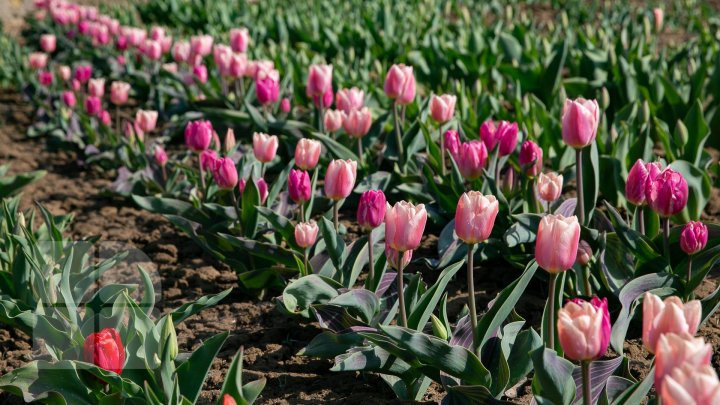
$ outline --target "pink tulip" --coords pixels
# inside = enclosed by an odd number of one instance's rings
[[[144,134],[142,130],[138,128],[136,122],[126,121],[123,127],[123,132],[126,137],[132,142],[136,140],[144,140]]]
[[[562,192],[563,180],[563,175],[552,172],[547,174],[541,173],[537,178],[536,183],[537,181],[536,188],[537,196],[542,200],[548,203],[555,201],[559,198]]]
[[[66,82],[71,79],[72,73],[71,68],[66,65],[62,65],[57,68],[59,78],[63,81]]]
[[[104,96],[105,90],[105,79],[100,78],[98,79],[90,79],[88,82],[88,93],[89,95],[101,98]]]
[[[236,185],[238,181],[238,173],[234,162],[230,158],[224,157],[226,158],[221,158],[215,161],[213,175],[215,181],[219,188],[224,189],[233,189]]]
[[[154,40],[158,41],[166,36],[166,33],[164,28],[159,26],[154,26],[151,28],[150,35],[151,39]]]
[[[158,111],[148,110],[137,110],[135,117],[135,121],[138,127],[144,132],[150,132],[154,130],[156,126],[158,115]]]
[[[333,97],[333,91],[331,86],[322,96],[314,96],[312,97],[314,105],[319,108],[319,107],[326,108],[330,107],[332,105]]]
[[[488,154],[485,144],[476,140],[475,140],[461,144],[458,153],[454,156],[459,170],[463,177],[469,180],[473,180],[479,178],[482,174],[487,160]]]
[[[660,32],[662,30],[664,19],[664,13],[663,9],[659,8],[654,8],[653,10],[654,22],[654,27],[656,32]]]
[[[210,171],[211,173],[215,169],[216,163],[219,159],[219,157],[216,151],[211,149],[206,149],[201,152],[199,156],[200,167],[206,172]]]
[[[460,141],[458,133],[456,130],[447,130],[444,135],[444,144],[446,151],[450,153],[454,158],[458,154],[460,147]]]
[[[56,49],[56,36],[51,34],[43,34],[40,38],[40,46],[43,51],[47,53],[53,53]]]
[[[303,138],[298,143],[295,150],[295,163],[300,169],[308,171],[313,169],[317,166],[321,151],[321,144],[319,141]]]
[[[361,108],[363,109],[351,111],[343,120],[343,127],[348,136],[355,138],[360,138],[366,135],[368,132],[372,123],[372,116],[371,111],[366,107]]]
[[[178,72],[178,67],[176,63],[165,63],[161,65],[161,68],[165,71],[175,74]]]
[[[208,55],[212,52],[213,38],[209,35],[198,35],[196,36],[192,36],[190,40],[191,53],[204,57]]]
[[[307,96],[311,98],[322,96],[329,90],[331,90],[332,84],[332,77],[333,65],[326,65],[318,64],[310,66],[307,80],[306,91]]]
[[[540,267],[553,274],[563,272],[571,268],[576,260],[580,234],[580,226],[576,216],[566,217],[559,215],[546,215],[541,218],[537,233],[535,251],[535,257],[537,262]]]
[[[173,46],[171,52],[174,60],[179,63],[184,62],[188,62],[190,57],[191,49],[190,43],[186,41],[177,41]]]
[[[244,76],[247,69],[248,63],[247,56],[244,54],[233,54],[230,55],[228,75],[235,78],[240,78]]]
[[[664,379],[667,375],[671,375],[674,369],[683,366],[698,369],[710,364],[713,352],[712,345],[706,343],[702,337],[694,338],[689,334],[666,333],[660,336],[658,340],[656,349],[654,382],[656,391],[662,392]]]
[[[28,59],[30,67],[34,69],[44,69],[47,65],[48,59],[48,55],[45,53],[37,52],[29,54]]]
[[[388,266],[397,270],[401,264],[403,269],[411,262],[413,250],[408,250],[403,253],[401,257],[397,251],[393,250],[386,242],[385,248],[386,260]]]
[[[381,225],[384,220],[386,208],[386,199],[382,190],[369,190],[362,193],[358,206],[357,215],[357,222],[362,228],[369,229],[375,228]]]
[[[190,149],[196,152],[200,152],[206,150],[209,146],[212,139],[212,135],[214,131],[210,121],[197,120],[199,121],[190,121],[186,126],[184,133],[185,144]]]
[[[388,97],[395,100],[397,104],[404,105],[411,103],[415,97],[416,89],[416,84],[412,67],[401,64],[394,64],[387,73],[384,85],[384,91]]]
[[[268,72],[276,69],[274,67],[274,62],[270,60],[256,60],[254,61],[249,61],[245,75],[249,77],[256,79],[259,72],[266,71]]]
[[[81,83],[86,83],[92,76],[92,65],[79,65],[75,67],[74,75],[74,79],[77,79]]]
[[[280,87],[279,78],[279,72],[273,69],[271,70],[260,70],[257,74],[255,83],[256,85],[256,96],[259,102],[264,105],[276,102],[279,98]]]
[[[46,70],[42,70],[38,72],[38,81],[41,85],[45,87],[49,87],[53,82],[53,76],[52,72]]]
[[[168,158],[168,157],[163,147],[159,145],[156,145],[154,149],[154,157],[155,161],[159,166],[163,167],[167,164]]]
[[[496,126],[494,121],[490,120],[486,120],[481,124],[479,133],[480,139],[485,145],[488,151],[493,151],[499,141],[498,134],[496,130]]]
[[[708,238],[708,230],[706,225],[698,221],[689,221],[683,228],[680,237],[680,244],[681,248],[686,254],[691,255],[698,253],[706,246]]]
[[[530,176],[536,176],[541,173],[543,162],[543,150],[535,142],[528,140],[522,144],[519,156],[519,163],[526,173]]]
[[[681,212],[686,206],[688,199],[688,185],[682,174],[668,167],[659,174],[653,179],[649,179],[646,191],[646,200],[651,208],[662,217],[666,218]]]
[[[159,40],[159,41],[161,48],[161,53],[163,54],[167,54],[171,49],[173,42],[173,40],[172,36],[166,36]]]
[[[691,364],[687,364],[673,369],[670,373],[666,374],[662,383],[661,397],[663,405],[709,405],[720,404],[720,381],[714,369],[711,365],[704,365],[699,367],[695,367]]]
[[[298,223],[295,227],[295,240],[298,246],[305,249],[312,247],[315,243],[319,229],[315,221],[311,220],[308,222],[302,222]]]
[[[206,83],[208,79],[208,73],[207,68],[205,65],[199,64],[201,65],[197,65],[193,66],[192,71],[193,77],[200,83]]]
[[[590,262],[593,256],[592,248],[584,239],[579,242],[576,262],[581,266],[587,266]]]
[[[116,50],[120,51],[121,52],[125,51],[128,49],[129,43],[128,39],[125,35],[121,35],[117,37],[116,36],[115,46]]]
[[[591,144],[595,139],[597,132],[600,116],[600,110],[596,100],[586,100],[582,98],[574,100],[567,99],[563,108],[562,121],[562,138],[566,144],[576,149],[581,149]]]
[[[230,69],[232,61],[232,57],[233,53],[231,48],[229,46],[222,44],[216,44],[213,48],[213,53],[214,61],[219,71],[222,76],[230,76]]]
[[[103,110],[99,115],[100,121],[103,125],[108,126],[112,123],[110,114],[107,110]]]
[[[589,361],[602,357],[607,350],[610,338],[611,329],[606,297],[601,299],[594,297],[591,302],[578,299],[571,300],[562,308],[558,312],[557,331],[560,343],[567,358],[577,361]]]
[[[513,167],[509,166],[505,172],[501,179],[500,188],[503,193],[508,194],[512,191],[515,185],[515,181],[516,173]]]
[[[344,112],[345,114],[349,114],[353,110],[362,108],[364,103],[364,92],[356,87],[348,89],[341,89],[337,91],[335,98],[336,108]]]
[[[325,193],[328,198],[337,201],[345,198],[349,196],[353,189],[355,184],[357,168],[357,162],[350,160],[332,160],[328,166],[325,177],[324,184]]]
[[[62,98],[63,102],[67,107],[72,109],[76,104],[76,99],[75,94],[71,91],[64,91],[62,94]]]
[[[75,79],[73,79],[71,83],[71,88],[72,86],[73,91],[77,92],[80,91],[82,86],[79,80]]]
[[[470,245],[479,243],[488,239],[493,228],[494,224],[499,208],[499,204],[496,198],[490,194],[486,196],[477,191],[471,191],[463,194],[458,201],[455,217],[455,232],[459,239]]]
[[[85,100],[85,110],[88,115],[93,116],[99,116],[102,110],[102,103],[99,97],[92,96],[88,96]]]
[[[439,96],[435,95],[431,96],[430,105],[431,117],[437,122],[441,124],[445,123],[451,120],[454,114],[456,101],[456,96],[447,94]]]
[[[631,203],[637,206],[642,206],[646,204],[646,199],[647,189],[650,181],[656,177],[662,170],[661,164],[658,162],[646,163],[642,160],[638,159],[629,172],[627,177],[625,189],[626,195],[626,199]]]
[[[387,203],[385,217],[385,236],[386,244],[395,251],[400,252],[404,252],[416,249],[420,244],[424,231],[427,220],[427,212],[423,204],[416,205],[403,201],[399,201],[392,207]]]
[[[123,105],[127,103],[129,96],[130,84],[125,82],[119,81],[115,81],[111,83],[110,92],[110,99],[113,104],[118,105]]]
[[[339,130],[343,126],[343,122],[345,118],[344,113],[339,110],[333,110],[329,109],[325,111],[323,120],[324,126],[325,131],[330,132],[335,132]]]
[[[309,175],[306,171],[293,169],[289,172],[288,181],[288,193],[291,200],[298,204],[302,204],[310,200],[312,191]]]
[[[235,28],[231,29],[229,35],[230,45],[233,51],[239,53],[244,53],[248,46],[250,38],[248,29],[243,27],[244,28]]]
[[[263,163],[268,163],[274,159],[278,148],[278,139],[276,135],[271,136],[264,133],[253,133],[253,151],[257,160]]]
[[[143,54],[149,59],[155,61],[159,60],[162,55],[162,47],[160,42],[151,39],[147,39],[144,43],[142,49]]]
[[[695,299],[684,304],[677,296],[670,296],[663,301],[657,296],[648,292],[644,295],[643,304],[643,331],[642,335],[643,343],[646,348],[650,353],[655,353],[659,338],[664,334],[671,333],[685,333],[693,335],[697,332],[702,315],[702,310],[700,302]]]
[[[286,114],[290,113],[291,109],[291,104],[289,98],[286,97],[281,100],[280,106],[280,110],[282,113]]]
[[[228,128],[225,137],[224,150],[226,154],[230,154],[235,147],[236,143],[236,141],[234,131],[232,128]]]
[[[499,156],[506,156],[514,152],[517,144],[518,127],[517,123],[513,122],[511,123],[507,121],[499,121],[496,131],[496,137],[499,142]]]

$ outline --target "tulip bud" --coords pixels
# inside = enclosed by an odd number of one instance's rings
[[[480,139],[485,145],[488,151],[493,151],[499,140],[497,136],[496,126],[494,121],[490,120],[486,120],[481,124],[479,133]]]
[[[219,158],[216,151],[211,149],[208,149],[201,152],[199,156],[200,165],[203,171],[208,171],[212,172],[215,168],[215,165]]]
[[[650,207],[662,217],[666,218],[681,212],[686,206],[688,199],[688,186],[686,181],[681,174],[668,167],[659,174],[653,179],[649,179],[646,188],[646,199]]]
[[[261,205],[265,204],[266,201],[268,196],[269,191],[268,189],[268,185],[264,178],[260,178],[256,180],[256,185],[260,198]]]
[[[357,212],[357,222],[362,228],[369,229],[375,228],[381,225],[384,221],[386,206],[386,199],[382,190],[370,190],[364,192],[361,196]]]
[[[420,244],[424,231],[427,220],[427,212],[423,204],[415,205],[404,201],[400,201],[391,206],[387,203],[385,217],[385,237],[386,243],[392,249],[398,252],[404,252],[416,249]]]
[[[454,114],[456,101],[456,96],[446,94],[441,96],[433,95],[431,98],[430,105],[431,117],[437,122],[441,124],[445,123],[451,120]]]
[[[641,119],[643,123],[648,123],[652,117],[651,118],[651,113],[649,104],[647,100],[646,99],[643,103],[642,108],[642,112]]]
[[[580,235],[580,226],[576,216],[566,217],[559,215],[546,215],[541,218],[537,233],[535,251],[535,257],[539,266],[550,273],[558,273],[563,272],[572,267],[577,257],[577,253]]]
[[[235,28],[231,29],[229,34],[230,44],[231,47],[234,52],[243,53],[245,52],[248,46],[250,38],[248,29],[243,27],[244,28]]]
[[[315,221],[311,220],[308,222],[302,222],[298,223],[295,227],[295,240],[298,246],[302,248],[308,248],[312,247],[315,243],[319,229]]]
[[[433,314],[431,314],[431,322],[433,333],[435,336],[443,340],[448,340],[449,335],[447,330],[439,318]]]
[[[257,73],[255,82],[256,86],[256,96],[259,102],[264,105],[270,104],[276,102],[279,97],[280,86],[279,81],[279,71],[272,69],[270,70],[261,70]]]
[[[473,180],[479,178],[482,174],[487,160],[488,154],[485,144],[476,140],[475,140],[461,144],[458,153],[454,156],[459,170],[463,177],[469,180]]]
[[[223,400],[222,405],[237,405],[237,404],[234,398],[228,394],[226,394],[223,396]]]
[[[324,127],[325,131],[332,133],[337,131],[343,126],[343,122],[345,118],[345,114],[339,110],[333,110],[329,109],[325,111],[323,119]]]
[[[653,11],[655,32],[659,32],[661,31],[663,27],[664,17],[664,13],[663,9],[659,8],[654,8]]]
[[[266,163],[271,162],[275,158],[278,146],[279,145],[277,136],[273,135],[273,136],[263,133],[256,133],[253,134],[253,149],[254,155],[259,162]]]
[[[125,82],[119,81],[115,81],[111,84],[110,93],[110,99],[113,104],[118,105],[123,105],[127,103],[129,96],[130,84]]]
[[[677,297],[673,296],[667,298],[663,301],[657,296],[648,292],[644,295],[643,304],[643,330],[642,334],[643,344],[650,353],[655,353],[658,340],[663,334],[674,333],[685,333],[693,335],[697,332],[702,315],[702,309],[699,301],[695,300],[684,303]]]
[[[388,97],[395,100],[397,104],[403,105],[408,104],[414,100],[416,89],[416,85],[412,67],[401,64],[396,64],[391,67],[386,76],[384,84],[384,91]]]
[[[459,239],[470,245],[482,242],[488,239],[493,228],[496,216],[498,215],[499,204],[496,198],[490,194],[486,196],[477,191],[471,191],[463,194],[458,201],[455,218],[455,232]]]
[[[314,105],[318,107],[327,108],[332,105],[333,97],[333,91],[331,86],[323,95],[319,96],[313,96],[312,98]]]
[[[543,162],[543,150],[533,141],[528,140],[523,142],[519,155],[519,163],[527,175],[536,176],[541,173]]]
[[[100,121],[103,125],[108,126],[111,124],[111,118],[110,113],[106,110],[104,110],[100,113],[99,118]]]
[[[511,123],[507,121],[499,121],[496,131],[496,138],[499,143],[499,156],[506,156],[514,152],[517,144],[518,126],[515,122]]]
[[[353,110],[362,108],[364,103],[364,92],[356,87],[349,89],[340,89],[336,94],[335,100],[337,109],[342,111],[346,114],[348,114]]]
[[[537,178],[536,183],[537,181],[536,188],[537,196],[542,200],[549,203],[557,200],[560,196],[562,192],[563,180],[563,175],[552,172],[547,174],[541,173]]]
[[[563,110],[562,119],[562,136],[565,143],[570,146],[576,149],[581,149],[591,144],[596,138],[600,115],[600,110],[596,100],[587,100],[580,98],[575,100],[566,100]]]
[[[99,116],[102,111],[102,104],[101,100],[97,97],[93,96],[88,96],[85,100],[85,110],[88,115],[93,116],[99,117]]]
[[[590,246],[586,241],[582,240],[579,242],[576,262],[581,266],[587,266],[590,262],[593,256],[592,248]]]
[[[310,66],[307,80],[306,91],[308,97],[312,98],[322,96],[330,89],[331,91],[333,66],[328,64],[328,65],[319,64]]]
[[[289,98],[286,97],[281,100],[280,106],[280,110],[281,112],[286,114],[290,113],[291,109],[291,104]]]
[[[328,166],[324,182],[324,188],[326,196],[330,199],[335,200],[340,200],[349,196],[353,189],[355,184],[357,167],[357,162],[350,160],[332,160]]]
[[[698,221],[689,221],[683,228],[680,237],[680,244],[681,248],[686,254],[691,255],[695,254],[705,248],[708,238],[708,230],[706,225]]]
[[[75,94],[71,91],[64,91],[62,95],[62,98],[63,102],[67,107],[72,109],[76,104],[76,99]]]
[[[234,148],[235,148],[236,142],[234,131],[232,128],[229,128],[226,133],[225,140],[225,153],[227,154],[231,153]]]
[[[47,66],[48,58],[48,54],[39,52],[33,52],[28,57],[28,61],[31,68],[36,69],[43,69]]]
[[[629,172],[627,177],[625,189],[626,195],[626,199],[631,203],[638,206],[643,206],[646,202],[647,187],[651,180],[655,178],[660,172],[661,168],[659,162],[650,163],[646,163],[640,159],[638,159]]]
[[[606,110],[608,107],[609,109],[610,101],[610,96],[609,92],[606,87],[602,87],[601,94],[601,104],[602,108]]]
[[[660,392],[664,389],[663,385],[665,377],[675,369],[682,366],[698,369],[710,364],[713,352],[712,345],[705,343],[704,339],[699,337],[695,338],[688,334],[665,333],[659,337],[656,349],[654,382],[656,390]]]
[[[343,120],[343,127],[348,136],[355,138],[360,138],[366,135],[368,132],[372,123],[372,116],[370,111],[366,106],[359,110],[352,110]],[[345,113],[340,112],[341,114]]]
[[[234,162],[230,158],[224,157],[226,158],[221,158],[215,161],[213,175],[215,181],[219,188],[224,189],[233,189],[237,185],[238,179],[238,173]]]
[[[159,166],[164,167],[168,161],[168,157],[164,149],[161,145],[156,145],[154,151],[154,157],[155,161]]]
[[[58,75],[62,81],[66,82],[71,79],[72,74],[71,69],[68,65],[62,65],[58,67]]]
[[[207,67],[203,64],[199,65],[193,66],[192,71],[193,76],[198,82],[202,83],[206,83],[208,79],[208,74]]]
[[[38,80],[41,85],[45,87],[49,87],[53,82],[53,76],[52,72],[46,70],[42,70],[38,72]]]
[[[295,164],[300,168],[307,171],[313,169],[317,166],[321,151],[321,144],[319,141],[303,138],[298,143],[295,150]]]
[[[105,80],[101,78],[99,79],[90,79],[88,83],[88,91],[89,95],[97,97],[103,97],[105,90],[104,88],[105,84]]]
[[[500,188],[503,193],[508,194],[512,191],[515,185],[515,179],[516,173],[513,167],[511,166],[507,168],[507,169],[501,179]]]
[[[399,269],[400,264],[405,269],[412,259],[412,250],[408,250],[403,253],[402,256],[395,250],[393,249],[386,243],[385,251],[387,264],[390,268]]]
[[[589,302],[579,299],[570,300],[565,306],[558,311],[557,331],[560,343],[567,358],[578,361],[587,361],[596,359],[603,356],[607,350],[610,339],[611,329],[610,320],[606,298],[600,299],[595,297]]]
[[[125,354],[121,339],[117,331],[113,328],[106,328],[99,332],[90,334],[85,340],[83,348],[83,357],[84,361],[94,364],[100,368],[117,374],[121,374],[125,361]]]
[[[673,139],[675,144],[678,148],[682,148],[686,145],[689,140],[689,133],[687,128],[684,123],[680,120],[678,120],[673,134]]]
[[[167,345],[167,349],[169,352],[170,359],[174,360],[177,356],[179,351],[176,332],[172,319],[172,315],[166,315],[165,320],[161,333],[161,341],[163,345]]]
[[[51,34],[43,34],[40,38],[40,46],[43,51],[47,53],[52,53],[55,51],[56,47],[56,36]]]
[[[460,141],[458,133],[456,130],[447,130],[444,135],[444,146],[447,152],[449,152],[452,157],[456,156],[459,151],[460,145]]]
[[[312,191],[309,176],[306,171],[292,169],[289,174],[288,179],[288,190],[290,199],[299,204],[303,203],[310,200]]]

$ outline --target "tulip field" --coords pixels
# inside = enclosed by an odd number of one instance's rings
[[[416,1],[363,0],[279,1],[162,0],[111,2],[36,0],[18,30],[0,36],[0,402],[64,404],[213,404],[385,403],[608,405],[622,404],[703,405],[720,404],[720,125],[720,3],[695,0],[624,2],[566,0]]]

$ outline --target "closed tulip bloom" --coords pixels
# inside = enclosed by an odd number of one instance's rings
[[[232,61],[232,57],[233,53],[231,48],[229,46],[222,44],[216,44],[213,49],[213,55],[214,61],[219,71],[222,76],[230,76],[230,68]]]
[[[190,149],[196,152],[200,152],[206,150],[209,146],[214,132],[211,121],[199,120],[197,121],[190,121],[186,126],[184,133],[184,138],[186,146]]]
[[[523,142],[519,155],[519,163],[526,173],[531,176],[536,176],[541,173],[543,162],[543,150],[533,141],[528,140]]]
[[[256,96],[259,102],[264,105],[276,102],[279,98],[280,87],[279,80],[279,72],[273,69],[271,70],[260,70],[257,74],[255,83],[256,85]]]
[[[118,105],[123,105],[127,103],[129,96],[130,84],[125,82],[119,81],[115,81],[111,83],[110,92],[110,99],[113,104]]]
[[[155,129],[157,121],[158,115],[158,111],[148,110],[138,110],[135,117],[135,121],[139,128],[145,132],[149,132]]]
[[[216,151],[211,149],[208,149],[201,152],[199,156],[200,165],[203,171],[213,171],[215,168],[216,162],[220,159]]]
[[[160,59],[162,55],[162,45],[157,41],[151,39],[147,39],[144,43],[142,49],[143,54],[149,59],[156,61]]]
[[[290,199],[299,204],[303,203],[310,200],[312,190],[309,175],[306,171],[293,169],[289,172],[288,181],[288,191]]]
[[[103,125],[109,126],[112,123],[110,114],[107,110],[103,110],[99,115],[100,121]]]
[[[191,49],[190,42],[181,40],[176,42],[172,47],[171,53],[174,60],[179,63],[188,61],[190,57]]]
[[[286,97],[282,99],[280,105],[280,110],[281,112],[286,114],[290,113],[291,109],[291,104],[289,98]]]
[[[83,347],[83,360],[105,370],[113,372],[117,374],[121,374],[125,361],[125,353],[122,341],[117,331],[113,328],[106,328],[99,332],[90,334],[85,340]]]
[[[664,13],[663,9],[659,8],[654,8],[653,10],[654,22],[654,27],[656,32],[660,32],[662,30],[664,19]]]
[[[506,194],[510,193],[513,189],[515,185],[515,181],[516,173],[513,167],[509,166],[505,173],[503,175],[501,179],[500,185],[502,192]]]
[[[460,146],[460,141],[458,133],[456,130],[447,130],[444,135],[444,145],[446,150],[454,157],[458,154]]]
[[[424,231],[427,220],[427,212],[423,204],[415,205],[404,201],[400,201],[391,206],[387,203],[385,218],[385,234],[386,243],[394,250],[398,252],[404,252],[416,249],[420,244]]]
[[[365,136],[368,132],[372,123],[372,116],[371,111],[366,107],[361,108],[363,109],[351,111],[343,120],[343,127],[345,131],[350,137],[357,138]]]
[[[708,238],[708,231],[707,227],[704,223],[697,221],[689,221],[683,228],[680,237],[680,245],[682,250],[688,255],[692,255],[701,251],[706,246]]]
[[[260,178],[256,180],[256,186],[258,190],[259,195],[261,204],[265,204],[266,201],[268,197],[269,191],[267,182],[262,178]]]
[[[227,394],[226,393],[223,397],[223,400],[222,405],[237,405],[236,401],[235,400],[231,395]]]
[[[28,57],[29,64],[31,68],[36,69],[44,69],[47,65],[48,60],[48,56],[46,53],[38,52],[32,52]]]
[[[102,103],[99,97],[92,96],[88,96],[85,100],[85,110],[88,115],[93,116],[99,116],[102,110]]]
[[[242,28],[235,28],[231,29],[229,34],[230,44],[231,47],[234,52],[243,53],[245,52],[248,46],[250,40],[248,28]]]
[[[69,81],[72,76],[72,71],[70,67],[66,65],[62,65],[57,68],[58,74],[58,75],[62,81]]]
[[[415,79],[412,67],[401,64],[394,64],[387,73],[384,84],[384,91],[388,97],[395,100],[397,104],[403,105],[411,103],[415,97],[416,87]]]
[[[537,233],[535,251],[535,257],[539,266],[550,273],[558,273],[566,271],[572,267],[577,257],[577,253],[580,235],[580,226],[576,216],[566,217],[559,215],[546,215],[541,218]]]
[[[666,375],[663,381],[661,393],[662,403],[665,405],[709,405],[720,404],[720,381],[714,369],[711,365],[706,365],[699,367],[694,367],[691,365],[684,365],[674,369]]]
[[[76,99],[75,94],[71,91],[64,91],[62,95],[62,99],[64,104],[69,108],[73,108],[76,104]]]
[[[498,134],[496,130],[496,125],[494,121],[490,120],[486,120],[481,124],[479,133],[480,139],[485,145],[488,151],[493,151],[499,142]]]
[[[80,65],[75,67],[74,75],[74,79],[77,79],[81,83],[86,83],[92,76],[92,65]]]
[[[702,309],[699,300],[694,300],[684,303],[677,296],[670,296],[663,301],[657,296],[648,292],[644,294],[643,305],[643,330],[642,334],[643,344],[650,353],[654,353],[659,339],[663,334],[672,333],[686,333],[694,336],[698,329],[702,315]]]
[[[159,166],[163,167],[167,164],[168,158],[168,157],[163,147],[159,145],[156,145],[154,149],[154,157],[155,161]]]
[[[517,144],[518,127],[517,123],[513,122],[511,123],[507,121],[499,121],[496,131],[496,137],[499,143],[499,156],[505,156],[514,152]]]
[[[335,101],[337,109],[342,110],[345,114],[349,114],[353,110],[362,108],[364,103],[364,91],[356,87],[348,89],[342,89],[338,90],[335,96]]]
[[[150,38],[154,40],[159,40],[165,37],[166,33],[164,28],[159,26],[153,26],[151,29],[150,34]]]
[[[88,94],[92,96],[99,97],[103,97],[105,90],[105,79],[100,78],[98,79],[90,79],[88,83]]]
[[[42,70],[38,72],[38,80],[41,85],[46,87],[50,86],[53,82],[53,76],[52,72],[46,70]]]
[[[537,178],[536,183],[537,181],[536,188],[537,194],[540,199],[546,202],[552,202],[557,200],[561,195],[563,183],[563,175],[552,172],[547,174],[541,173]]]
[[[195,79],[199,82],[202,83],[206,83],[208,79],[208,73],[207,68],[204,64],[201,64],[193,66],[192,70],[192,74]]]
[[[562,308],[558,312],[557,331],[560,343],[567,358],[577,361],[587,361],[596,359],[601,357],[606,353],[610,339],[611,330],[610,321],[606,298],[600,299],[596,297],[590,302],[579,299],[571,300]]]
[[[198,35],[191,37],[190,42],[191,52],[195,54],[203,57],[209,55],[212,51],[213,37],[209,35]]]
[[[649,206],[659,215],[666,218],[681,212],[686,206],[688,199],[688,185],[682,174],[668,167],[659,174],[653,179],[649,180],[646,190],[646,198]]]
[[[231,54],[229,62],[229,68],[228,75],[235,78],[239,78],[244,76],[247,69],[248,63],[247,56],[244,54]]]
[[[229,154],[234,148],[236,144],[236,141],[234,131],[232,128],[228,128],[225,137],[224,150],[226,154]]]
[[[333,200],[340,200],[349,196],[353,189],[355,184],[357,167],[357,162],[350,160],[342,160],[338,159],[330,162],[327,169],[324,182],[324,188],[326,196]]]
[[[629,171],[625,186],[626,198],[629,202],[637,206],[642,206],[646,204],[646,198],[647,188],[651,180],[655,178],[662,170],[661,166],[659,162],[645,163],[642,159],[638,159]]]
[[[473,180],[481,177],[487,160],[488,154],[485,144],[476,140],[475,140],[461,144],[458,153],[454,156],[459,170],[463,177],[469,180]]]
[[[362,193],[358,206],[357,215],[357,222],[362,228],[369,229],[375,228],[379,226],[383,223],[386,209],[386,199],[382,190],[369,190]]]
[[[263,71],[269,72],[276,69],[274,67],[274,62],[270,60],[256,60],[252,61],[249,61],[245,74],[247,76],[256,79],[258,74]]]
[[[238,179],[238,173],[234,162],[229,158],[219,158],[214,165],[213,176],[215,181],[219,188],[224,189],[233,189],[237,185]]]
[[[668,333],[660,336],[657,343],[655,358],[655,368],[654,381],[655,387],[658,392],[662,392],[663,388],[663,384],[666,376],[671,374],[674,369],[683,366],[698,369],[710,364],[713,352],[712,345],[706,343],[702,337],[694,338],[689,334],[685,333],[681,334],[672,333]]]
[[[588,265],[593,256],[592,248],[590,246],[586,241],[582,240],[579,243],[576,261],[579,265],[584,266]]]
[[[454,115],[456,100],[456,96],[446,94],[440,96],[434,95],[431,97],[430,104],[431,117],[437,122],[441,124],[450,121]]]
[[[43,51],[47,53],[53,53],[56,49],[56,36],[51,34],[43,34],[40,38],[40,46]]]
[[[597,132],[600,116],[600,110],[596,100],[586,100],[582,98],[574,100],[567,99],[563,108],[562,123],[562,138],[566,144],[576,149],[581,149],[591,144],[595,139]]]
[[[339,130],[343,126],[343,122],[345,118],[345,114],[339,110],[333,110],[329,109],[325,111],[323,120],[324,126],[325,131],[330,132],[335,132]]]
[[[494,224],[499,208],[499,204],[496,198],[490,194],[486,196],[477,191],[471,191],[463,194],[458,201],[455,217],[455,232],[460,240],[468,244],[474,244],[482,242],[488,239],[493,228]]]
[[[300,168],[307,171],[313,169],[317,166],[321,152],[322,147],[319,141],[303,138],[298,143],[295,150],[295,164]]]
[[[314,96],[312,97],[314,105],[318,107],[321,107],[326,108],[331,106],[332,105],[333,97],[333,91],[331,86],[322,96]]]
[[[309,98],[323,96],[332,86],[332,78],[333,66],[329,64],[324,65],[322,64],[310,65],[307,81],[306,93]]]
[[[319,229],[315,221],[311,220],[308,222],[302,222],[298,223],[295,227],[295,240],[298,246],[302,248],[308,248],[312,247],[315,243]]]
[[[271,162],[275,157],[278,146],[278,139],[276,135],[271,136],[264,133],[256,133],[253,134],[253,149],[254,155],[259,162],[266,163]]]
[[[385,249],[386,259],[388,267],[393,268],[397,270],[401,264],[403,269],[411,262],[413,250],[407,250],[401,255],[395,250],[391,248],[387,243]]]

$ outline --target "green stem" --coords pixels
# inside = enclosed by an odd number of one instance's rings
[[[304,202],[300,202],[300,222],[304,222],[306,221],[305,217],[305,213]]]
[[[582,372],[583,394],[583,405],[591,405],[592,399],[591,393],[590,374],[590,367],[591,361],[582,361],[581,364]]]
[[[446,153],[444,141],[444,137],[442,133],[441,126],[438,127],[441,149],[441,172],[443,177],[446,176]]]
[[[304,270],[303,274],[300,275],[302,276],[306,276],[309,274],[308,267],[308,258],[309,248],[306,248],[304,252]]]
[[[358,138],[358,150],[359,164],[362,168],[364,165],[363,152],[362,137]]]
[[[318,116],[319,114],[318,127],[320,132],[323,133],[325,132],[324,123],[324,110],[322,98],[321,99],[318,108]]]
[[[235,195],[234,189],[230,190],[233,205],[237,218],[238,222],[242,221],[241,220],[241,215],[239,207],[238,200]]]
[[[398,110],[398,106],[395,104],[393,104],[393,114],[395,130],[396,140],[398,151],[398,155],[399,163],[401,164],[403,160],[403,148],[401,131],[399,123]]]
[[[577,197],[576,214],[578,218],[580,225],[585,225],[584,193],[583,190],[583,179],[582,175],[583,171],[582,156],[582,149],[576,149],[576,171],[577,193]]]
[[[403,262],[402,258],[405,252],[397,252],[398,256],[398,270],[397,279],[398,289],[399,309],[401,326],[407,327],[407,317],[405,307],[404,291],[403,270]]]
[[[585,293],[588,297],[592,295],[592,290],[590,280],[590,267],[591,266],[587,265],[583,267],[584,283],[585,289]]]
[[[641,234],[645,235],[645,227],[644,214],[644,210],[643,206],[639,206],[638,209],[637,213],[638,217],[639,229]]]
[[[686,302],[691,300],[693,297],[693,290],[690,289],[690,284],[692,276],[693,255],[690,255],[688,259],[687,280],[686,290],[687,292]]]
[[[366,284],[372,291],[374,280],[374,266],[373,251],[373,247],[372,230],[369,231],[368,238],[368,254],[369,266],[368,279]]]
[[[338,199],[333,206],[333,212],[334,224],[336,233],[339,232],[339,201]]]
[[[473,352],[476,353],[479,348],[479,338],[477,328],[477,315],[475,302],[475,298],[473,266],[473,254],[474,244],[468,244],[467,267],[468,296],[467,301],[472,330],[473,342]]]
[[[206,186],[205,178],[205,174],[204,170],[202,166],[202,162],[199,158],[199,165],[201,185],[201,200],[204,200],[205,196]]]
[[[670,232],[670,218],[662,218],[663,236],[664,255],[669,265],[671,265],[670,252],[669,238]]]
[[[554,342],[556,325],[555,324],[555,294],[557,277],[557,273],[549,273],[549,287],[548,306],[547,310],[548,318],[548,335],[546,341],[549,349],[555,350],[555,346]]]

